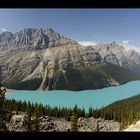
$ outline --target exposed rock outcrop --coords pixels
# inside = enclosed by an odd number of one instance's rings
[[[90,131],[88,132],[93,132],[97,131],[97,122],[99,126],[99,131],[106,131],[104,132],[113,131],[119,131],[120,125],[119,123],[112,120],[105,120],[100,118],[98,119],[92,118],[94,117],[89,118],[85,118],[81,117],[78,120],[77,127],[79,132],[85,132]],[[60,132],[66,132],[70,130],[70,122],[68,122],[63,118],[57,118],[46,116],[39,118],[39,131],[42,132],[55,132],[53,131]],[[24,126],[24,120],[25,114],[21,114],[19,115],[13,115],[9,123],[7,124],[8,128],[9,131],[20,132],[27,131]]]
[[[120,130],[120,126],[119,122],[116,122],[112,120],[105,120],[100,118],[96,119],[92,117],[90,118],[84,118],[80,117],[78,120],[78,131],[97,131],[97,124],[99,128],[98,127],[99,131],[118,131]]]
[[[20,132],[24,131],[24,124],[23,126],[24,122],[24,114],[20,115],[13,115],[10,121],[7,125],[9,131]]]

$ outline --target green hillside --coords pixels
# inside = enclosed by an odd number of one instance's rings
[[[93,112],[93,116],[97,117],[101,117],[107,119],[112,120],[112,119],[120,122],[121,124],[121,129],[128,127],[130,124],[134,123],[140,119],[140,94],[137,95],[126,99],[125,99],[118,101],[115,102],[105,107],[98,110],[95,110],[94,114]]]

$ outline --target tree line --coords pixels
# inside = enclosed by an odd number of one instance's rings
[[[120,122],[120,130],[121,130],[128,127],[129,125],[138,121],[139,119],[140,121],[140,94],[137,95],[126,99],[125,99],[118,101],[115,102],[107,106],[100,109],[94,110],[93,116],[97,118],[99,117],[103,118],[107,120],[114,120]]]
[[[16,115],[17,114],[20,112],[28,112],[26,111],[30,110],[32,116],[35,112],[39,111],[38,112],[39,116],[48,116],[52,117],[61,118],[63,117],[64,118],[68,121],[70,121],[70,117],[72,116],[73,110],[76,112],[77,112],[78,117],[89,117],[89,113],[86,113],[85,109],[84,108],[82,109],[78,108],[76,104],[73,108],[61,107],[63,108],[59,107],[52,107],[48,105],[44,106],[41,104],[35,103],[34,105],[33,103],[24,101],[25,102],[19,101],[17,101],[13,99],[11,100],[5,100],[4,104],[4,108],[9,111],[15,111]]]

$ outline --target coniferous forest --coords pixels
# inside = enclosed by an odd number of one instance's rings
[[[88,118],[88,113],[85,113],[85,109],[81,109],[77,107],[77,106],[76,104],[74,108],[70,108],[62,107],[64,108],[56,107],[51,107],[48,105],[44,106],[41,104],[33,104],[29,102],[27,102],[15,101],[14,99],[12,100],[5,100],[4,104],[4,108],[9,111],[15,111],[17,115],[19,111],[20,112],[31,112],[31,115],[38,114],[39,118],[40,116],[44,116],[46,115],[52,117],[60,118],[64,117],[69,122],[72,115],[74,109],[76,113],[77,112],[78,117],[85,117],[87,116]]]
[[[140,94],[139,93],[138,95],[125,99],[118,101],[115,102],[107,106],[100,109],[96,110],[95,111],[93,114],[94,117],[100,117],[104,118],[108,120],[114,120],[120,122],[121,126],[120,130],[121,129],[123,129],[127,127],[131,124],[134,123],[140,119]]]

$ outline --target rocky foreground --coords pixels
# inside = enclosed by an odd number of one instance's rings
[[[134,124],[131,124],[128,128],[127,127],[124,131],[128,132],[126,131],[133,132],[139,132],[140,130],[140,120],[138,121]]]
[[[78,131],[81,132],[87,131],[89,132],[93,132],[97,130],[97,124],[99,127],[99,131],[119,131],[120,127],[120,126],[119,122],[116,122],[112,120],[105,120],[100,118],[96,119],[92,117],[88,118],[79,117],[77,125],[78,127]],[[39,131],[42,132],[66,132],[70,130],[70,123],[72,123],[67,121],[63,118],[57,118],[46,116],[39,118]],[[24,120],[25,114],[21,114],[19,115],[13,115],[9,123],[7,123],[8,130],[12,132],[21,132],[26,131],[24,127]]]

